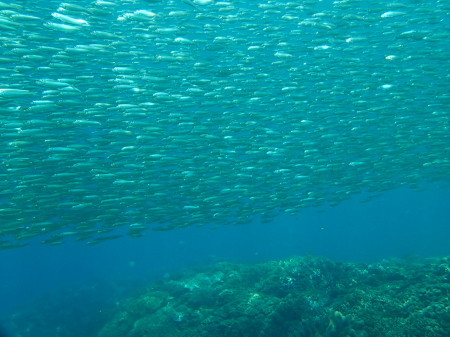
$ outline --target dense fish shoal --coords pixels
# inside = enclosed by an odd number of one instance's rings
[[[364,2],[360,1],[216,1],[208,0],[158,1],[0,1],[0,185],[0,248],[15,248],[40,235],[43,243],[58,245],[68,237],[91,244],[120,237],[115,228],[126,227],[131,237],[143,236],[146,229],[169,230],[180,227],[247,223],[257,214],[266,222],[281,212],[295,214],[308,207],[335,205],[361,192],[376,194],[405,185],[419,190],[422,181],[448,181],[450,164],[448,41],[450,30],[448,12],[450,5],[445,1]]]

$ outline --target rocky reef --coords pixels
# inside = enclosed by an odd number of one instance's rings
[[[441,337],[450,336],[450,257],[422,260],[412,258],[384,260],[374,264],[360,264],[332,261],[328,259],[308,255],[285,260],[249,265],[222,262],[211,266],[187,270],[167,275],[162,279],[147,285],[132,295],[118,300],[111,306],[102,311],[101,321],[93,313],[92,320],[102,323],[83,333],[84,336],[101,337],[148,337],[237,336],[268,337],[272,336],[301,337],[398,337]],[[63,335],[48,330],[48,336],[71,336],[67,329]],[[38,336],[32,333],[32,325],[28,325],[28,332],[21,332],[21,336]]]

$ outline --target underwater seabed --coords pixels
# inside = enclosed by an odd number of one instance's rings
[[[82,294],[78,299],[73,290],[43,299],[15,314],[8,319],[13,336],[30,337],[97,337],[242,336],[277,336],[296,337],[311,336],[392,337],[396,336],[439,337],[450,336],[450,257],[432,258],[421,260],[415,257],[385,260],[371,264],[340,262],[310,255],[256,264],[239,264],[222,262],[207,266],[188,269],[166,275],[161,279],[141,287],[131,294],[119,296],[115,292],[120,287],[91,287],[91,292],[114,299],[108,307],[100,308],[91,295],[88,304]]]

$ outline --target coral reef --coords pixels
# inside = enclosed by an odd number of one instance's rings
[[[367,337],[367,333],[364,329],[364,322],[360,321],[356,321],[351,317],[345,317],[338,310],[329,314],[329,316],[323,319],[314,318],[310,318],[302,322],[298,331],[295,331],[288,336],[291,337],[307,337],[311,336],[318,337]]]
[[[200,336],[303,337],[398,337],[450,337],[450,257],[420,261],[416,259],[391,259],[372,264],[343,263],[308,255],[280,261],[274,261],[251,265],[234,264],[222,262],[211,266],[182,271],[169,275],[140,289],[132,295],[115,301],[114,305],[102,310],[103,316],[95,328],[83,334],[88,337],[176,337]],[[64,334],[46,331],[48,336],[72,336],[66,330]],[[21,333],[22,336],[39,336],[44,335]]]
[[[150,297],[152,293],[164,291],[167,295],[156,311],[133,320],[128,329],[121,332],[121,336],[281,336],[298,337],[309,336],[322,337],[409,336],[450,336],[450,271],[448,258],[422,262],[402,260],[387,260],[370,265],[335,262],[312,256],[307,256],[253,265],[240,265],[221,263],[197,272],[169,277],[164,281],[154,285],[154,290],[142,297]],[[100,336],[111,336],[111,331],[118,331],[116,319],[105,325]],[[135,304],[128,302],[124,309],[127,313],[136,312]]]

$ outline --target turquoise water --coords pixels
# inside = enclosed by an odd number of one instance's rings
[[[445,1],[362,2],[358,1],[143,1],[95,1],[67,2],[17,1],[0,3],[0,185],[0,244],[4,278],[0,291],[4,303],[0,310],[6,313],[38,296],[58,297],[54,292],[72,289],[75,294],[93,293],[104,285],[117,299],[128,295],[134,288],[185,267],[227,261],[255,263],[310,253],[336,260],[371,263],[389,257],[449,255],[449,114],[448,71],[449,3]],[[105,295],[99,295],[94,308],[112,305]]]

